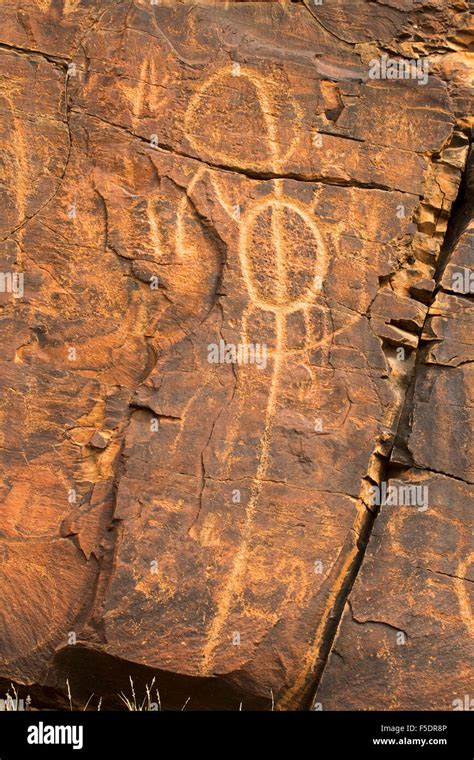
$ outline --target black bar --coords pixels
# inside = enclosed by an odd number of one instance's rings
[[[353,757],[449,758],[453,760],[470,760],[474,757],[473,736],[473,716],[471,712],[207,712],[63,712],[29,711],[25,712],[0,712],[0,760],[16,760],[23,757],[76,758],[94,758],[134,760],[145,755],[154,758],[181,756],[186,751],[193,758],[212,756],[225,757],[242,751],[243,759],[262,751],[262,760],[274,752],[280,758],[287,746],[292,758],[303,753],[316,760],[320,758]],[[48,744],[50,739],[71,743]]]

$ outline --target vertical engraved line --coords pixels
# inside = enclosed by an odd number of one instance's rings
[[[184,212],[189,201],[188,198],[188,194],[193,190],[195,185],[199,181],[206,170],[201,167],[192,178],[185,193],[179,203],[176,220],[176,231],[175,235],[176,243],[176,249],[177,257],[181,259],[185,257],[184,236]]]
[[[474,621],[471,604],[466,588],[468,581],[465,577],[469,567],[474,561],[474,552],[472,552],[459,564],[456,573],[458,577],[454,579],[455,583],[455,588],[458,600],[461,616],[471,636],[474,636]]]
[[[237,386],[233,400],[234,415],[230,425],[227,431],[226,440],[223,448],[222,457],[225,478],[230,478],[231,472],[231,467],[230,454],[235,443],[240,425],[243,408],[243,404],[245,397],[245,365],[237,365],[235,369]],[[242,315],[241,332],[241,338],[244,345],[248,344],[248,314],[251,307],[247,305]]]
[[[151,77],[151,63],[146,57],[142,64],[140,71],[138,85],[135,92],[135,96],[132,110],[134,117],[138,119],[142,114],[145,98],[146,79],[147,75]]]
[[[211,670],[214,652],[219,643],[222,631],[230,611],[248,561],[251,532],[264,479],[267,472],[269,457],[269,450],[271,441],[278,389],[281,373],[283,358],[282,349],[285,343],[286,333],[284,319],[281,314],[276,314],[276,322],[277,340],[269,394],[265,417],[265,427],[261,444],[258,468],[252,486],[246,512],[245,522],[242,539],[238,550],[233,560],[231,572],[218,599],[217,606],[217,612],[208,631],[207,640],[203,650],[203,670],[206,674]]]

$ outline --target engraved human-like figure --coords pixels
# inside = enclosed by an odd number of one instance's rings
[[[216,614],[208,630],[204,653],[204,670],[212,669],[213,655],[249,562],[252,531],[264,481],[268,475],[269,460],[276,407],[282,376],[288,369],[288,358],[303,350],[293,348],[288,342],[289,319],[301,316],[305,336],[301,345],[306,351],[315,346],[313,321],[319,317],[320,342],[322,346],[328,339],[328,321],[320,298],[322,285],[328,266],[327,253],[320,233],[308,209],[301,203],[284,195],[282,180],[276,180],[273,194],[257,203],[240,217],[238,252],[242,275],[248,291],[249,303],[242,316],[241,339],[243,344],[249,344],[250,326],[259,310],[271,315],[275,332],[274,346],[269,353],[271,369],[263,429],[256,472],[250,489],[242,538],[228,575],[220,591]],[[232,429],[228,431],[226,448],[231,450],[240,422],[240,416],[252,390],[244,381],[239,384],[235,400],[236,410]],[[264,235],[259,244],[257,239],[263,229]],[[240,369],[245,377],[245,368]]]
[[[234,207],[226,195],[217,173],[209,179],[230,222],[237,226],[237,249],[242,278],[248,293],[248,304],[242,313],[240,339],[245,346],[251,342],[252,325],[262,312],[268,316],[274,333],[273,347],[269,350],[270,370],[267,400],[255,474],[250,487],[239,546],[217,593],[215,614],[208,627],[203,653],[203,672],[212,672],[217,648],[221,641],[225,625],[240,592],[249,561],[254,565],[259,561],[258,554],[251,549],[252,535],[265,481],[268,476],[275,415],[282,377],[289,368],[289,359],[302,358],[310,351],[327,345],[334,336],[321,292],[328,267],[327,250],[314,218],[315,197],[307,204],[285,193],[284,180],[274,180],[270,194],[248,205],[236,220]],[[241,68],[238,73],[254,90],[266,128],[262,140],[262,152],[269,156],[275,169],[281,166],[293,148],[291,142],[284,155],[279,155],[274,109],[266,92],[264,79],[247,68]],[[239,431],[243,411],[252,396],[252,384],[245,365],[238,370],[240,376],[233,401],[234,415],[226,432],[222,462],[221,477],[231,477],[232,451]],[[190,125],[212,86],[230,76],[230,70],[223,69],[216,73],[190,103],[186,123]],[[288,600],[297,585],[303,590],[307,581],[303,567],[288,573]],[[219,146],[218,159],[232,165],[232,156]],[[296,347],[291,341],[297,321],[300,333]],[[201,150],[207,147],[193,134],[193,146]],[[281,570],[284,575],[288,570],[284,563]],[[258,609],[254,606],[253,613],[258,615]]]
[[[101,191],[108,205],[109,239],[121,256],[135,248],[133,267],[156,271],[163,286],[152,333],[158,362],[134,395],[136,407],[125,438],[123,469],[118,490],[116,517],[125,525],[105,612],[107,640],[120,642],[120,656],[134,656],[138,643],[148,661],[196,675],[237,668],[269,630],[282,619],[291,619],[287,606],[299,609],[313,599],[321,578],[315,577],[311,561],[290,552],[273,557],[271,530],[284,530],[287,518],[283,505],[289,501],[296,512],[310,510],[315,497],[300,490],[296,504],[293,491],[299,474],[285,471],[291,451],[278,456],[279,438],[301,425],[305,434],[289,446],[315,445],[314,418],[321,392],[316,379],[317,370],[325,365],[329,346],[337,333],[350,328],[350,320],[334,328],[323,294],[329,254],[314,215],[320,188],[277,179],[266,182],[169,156],[158,149],[149,153],[161,187],[131,202],[133,220],[120,193],[102,182]],[[260,79],[242,65],[237,87],[248,77],[257,109],[262,109],[262,161],[272,157],[276,171],[281,166],[276,125],[269,97],[259,93]],[[222,339],[243,345],[258,342],[267,346],[267,365],[208,363],[208,346]],[[122,634],[127,614],[127,589],[133,590],[140,627],[135,636]],[[253,639],[243,634],[242,647],[228,650],[233,631],[251,627]],[[279,516],[262,527],[258,522],[265,510],[272,509],[275,499]],[[231,166],[232,160],[221,139],[218,159]],[[232,67],[226,67],[217,79],[221,84],[232,78]],[[190,103],[190,114],[200,113],[199,93]],[[150,434],[151,415],[159,417],[159,428]],[[312,489],[318,487],[312,465],[308,471]],[[267,595],[275,596],[275,607],[268,609]],[[238,504],[231,501],[234,489],[240,492]],[[191,128],[195,116],[188,115],[185,123]],[[279,481],[274,474],[277,467],[284,469]],[[192,140],[203,150],[200,140],[194,132]],[[147,563],[154,563],[155,572],[147,572]]]

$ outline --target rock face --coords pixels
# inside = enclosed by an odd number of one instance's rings
[[[40,705],[62,705],[68,680],[78,706],[94,691],[112,708],[131,675],[139,692],[156,677],[163,707],[204,709],[305,708],[312,702],[323,709],[450,708],[470,690],[473,655],[472,439],[472,175],[466,169],[472,125],[472,67],[467,6],[464,0],[432,1],[415,10],[410,3],[342,2],[107,2],[101,0],[11,1],[0,10],[0,48],[3,162],[1,231],[2,285],[0,575],[0,678],[28,686]]]
[[[376,521],[362,567],[346,605],[339,631],[316,697],[316,709],[474,709],[471,701],[474,629],[472,584],[474,580],[473,514],[474,480],[472,438],[472,413],[474,341],[474,312],[467,281],[472,274],[474,233],[472,189],[466,181],[461,208],[455,212],[459,221],[447,243],[455,246],[448,260],[441,259],[437,280],[440,286],[429,308],[421,337],[421,345],[390,461],[388,487],[414,488],[421,499],[391,504],[389,497]],[[471,155],[470,172],[474,166]]]

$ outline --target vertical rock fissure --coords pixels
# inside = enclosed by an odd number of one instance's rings
[[[436,299],[443,273],[460,236],[467,225],[472,208],[471,197],[474,184],[474,150],[471,137],[470,145],[460,183],[457,197],[452,207],[434,278],[436,283],[425,317],[425,322],[421,331],[419,344],[415,352],[415,362],[411,380],[406,390],[403,402],[399,411],[397,424],[390,449],[384,457],[380,452],[375,454],[380,464],[378,482],[371,480],[376,486],[388,480],[395,470],[399,471],[400,467],[391,462],[393,449],[398,438],[400,422],[403,418],[406,405],[410,402],[410,391],[415,382],[423,348],[422,336],[430,310]],[[311,702],[312,710],[317,704],[317,693],[320,682],[336,639],[339,626],[352,589],[360,571],[375,523],[381,507],[375,507],[372,511],[366,506],[367,511],[362,522],[357,541],[358,551],[337,596],[324,632],[318,658],[318,665],[314,667],[315,677],[313,683]]]

